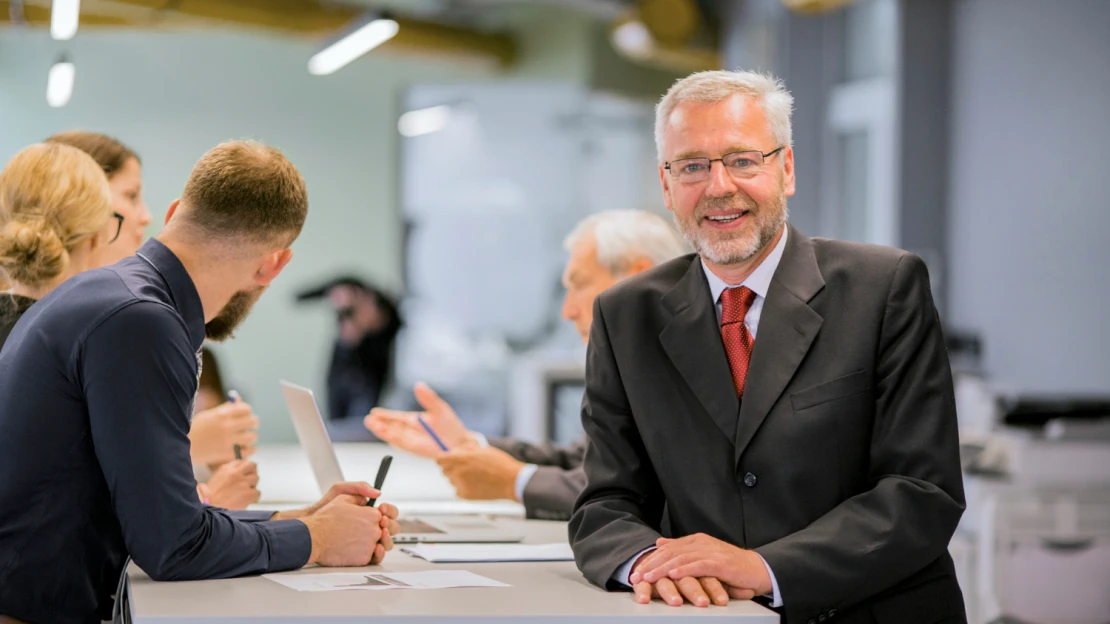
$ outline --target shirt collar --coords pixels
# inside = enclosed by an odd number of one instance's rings
[[[786,244],[789,228],[783,225],[783,234],[773,250],[753,272],[740,284],[730,285],[725,282],[709,269],[704,260],[701,260],[703,269],[708,281],[714,303],[718,302],[721,294],[725,289],[742,286],[746,286],[762,298],[766,297],[775,271],[781,260]]]
[[[176,255],[162,242],[152,238],[145,243],[136,254],[150,263],[165,281],[174,307],[184,320],[194,350],[199,350],[205,339],[205,317],[202,303],[192,278]]]

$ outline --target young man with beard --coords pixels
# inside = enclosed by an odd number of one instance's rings
[[[671,605],[721,603],[755,595],[780,612],[787,624],[826,622],[921,624],[965,621],[962,597],[947,546],[964,508],[952,378],[924,263],[912,254],[890,248],[807,237],[787,224],[786,198],[794,193],[795,175],[790,126],[792,98],[777,80],[757,73],[717,71],[695,74],[676,83],[657,107],[656,138],[665,202],[696,252],[616,285],[598,297],[589,344],[583,419],[589,443],[584,462],[587,482],[569,526],[577,564],[592,583],[612,588],[631,587],[640,603],[658,595]]]
[[[391,547],[397,511],[391,506],[369,507],[366,500],[379,494],[364,483],[339,484],[311,508],[277,514],[224,511],[202,505],[197,498],[188,437],[191,409],[198,382],[202,341],[227,339],[263,291],[292,258],[290,247],[304,225],[308,205],[304,180],[279,151],[247,141],[219,145],[201,158],[188,180],[182,198],[170,205],[163,232],[132,257],[110,267],[85,272],[67,281],[31,308],[11,334],[0,358],[0,622],[94,622],[110,616],[113,591],[129,556],[155,580],[207,579],[288,570],[310,563],[351,567],[379,561]]]

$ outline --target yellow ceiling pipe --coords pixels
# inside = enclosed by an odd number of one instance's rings
[[[323,38],[332,36],[363,16],[365,12],[357,7],[320,3],[313,0],[182,0],[169,4],[172,8],[166,12],[167,0],[86,0],[82,3],[81,26],[107,26],[144,28],[161,27],[192,27],[216,24],[281,32],[290,35]],[[493,61],[503,66],[511,66],[516,54],[515,42],[509,35],[501,33],[485,33],[421,20],[393,17],[400,27],[397,35],[378,49]],[[49,4],[24,3],[24,15],[31,26],[49,26]],[[0,0],[0,23],[9,21],[9,1]]]
[[[855,0],[781,0],[784,5],[789,9],[800,14],[811,15],[815,15],[835,10],[855,2]]]

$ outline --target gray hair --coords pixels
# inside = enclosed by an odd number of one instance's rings
[[[676,82],[661,99],[656,108],[655,127],[655,139],[659,163],[664,162],[663,147],[664,130],[674,109],[682,102],[716,103],[737,94],[755,98],[761,103],[772,134],[778,145],[792,146],[791,114],[793,107],[793,98],[780,80],[769,74],[749,71],[714,70],[694,73]]]
[[[593,236],[597,247],[597,257],[599,264],[615,276],[625,272],[633,261],[642,257],[657,265],[687,253],[688,249],[678,232],[661,215],[641,210],[612,210],[594,214],[581,221],[564,240],[564,247],[568,252],[586,236]]]

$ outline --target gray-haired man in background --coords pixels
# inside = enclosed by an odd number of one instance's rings
[[[425,384],[421,383],[414,388],[416,398],[425,411],[420,414],[438,434],[451,452],[443,452],[417,422],[417,413],[375,409],[366,419],[366,426],[381,439],[397,447],[422,456],[436,458],[461,497],[467,499],[512,499],[524,503],[528,518],[564,520],[569,518],[575,501],[587,482],[581,466],[586,445],[585,437],[568,446],[538,445],[514,439],[487,440],[479,434],[468,431],[451,407]],[[561,316],[574,323],[584,342],[589,336],[594,299],[603,291],[621,280],[686,253],[686,248],[680,236],[663,217],[644,211],[621,210],[598,213],[583,220],[565,240],[564,245],[570,256],[562,279],[567,290]]]

